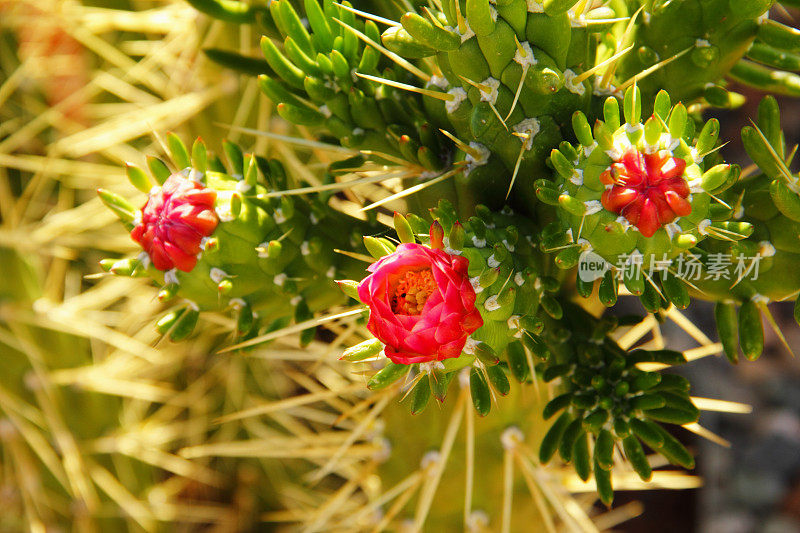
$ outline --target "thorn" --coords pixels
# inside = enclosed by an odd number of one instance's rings
[[[670,302],[669,301],[661,291],[657,285],[649,275],[643,271],[642,272],[643,275],[650,284],[656,291],[660,296],[660,297],[668,302]]]
[[[668,273],[673,274],[671,275],[687,285],[694,290],[700,293],[705,294],[707,293],[688,280],[678,275],[678,273],[673,269],[668,267]]]
[[[581,26],[588,27],[594,25],[603,25],[626,21],[630,20],[630,17],[619,17],[615,18],[603,19],[597,19],[585,20],[581,21]]]
[[[577,243],[581,237],[583,227],[584,227],[585,220],[587,215],[585,213],[582,217],[580,225],[577,234],[575,238],[575,243]]]
[[[515,43],[518,51],[523,58],[527,57],[528,53],[527,52],[521,44],[516,35],[515,33],[514,37]]]
[[[444,101],[451,101],[455,99],[455,95],[439,91],[434,91],[395,81],[357,72],[356,71],[356,76],[378,83],[404,90],[421,94]]]
[[[339,249],[333,249],[334,252],[343,255],[365,262],[370,264],[375,262],[374,258],[370,256]]]
[[[771,156],[778,165],[781,172],[782,177],[784,177],[787,184],[794,190],[797,186],[794,179],[782,158],[775,152],[774,148],[754,121],[750,119],[751,124],[755,129],[764,144],[766,145]]]
[[[708,155],[717,151],[718,151],[726,146],[730,143],[730,141],[726,141],[726,142],[717,147],[710,150],[702,154],[698,154],[698,157],[702,157],[703,158]],[[658,118],[661,119],[660,115]],[[662,121],[663,124],[663,118],[661,121]]]
[[[645,6],[643,4],[631,17],[622,36],[618,41],[618,43],[630,43],[632,40],[635,28],[635,23],[641,12],[644,10]],[[604,74],[600,84],[601,87],[608,87],[616,71],[617,64],[614,60]]]
[[[494,113],[500,121],[506,131],[508,131],[508,127],[505,121],[501,116],[495,106],[490,102],[488,102],[490,107]]]
[[[408,167],[409,163],[407,160],[376,150],[360,150],[359,153],[366,156],[377,156],[383,159],[386,159],[395,163],[401,166]]]
[[[460,1],[454,2],[456,14],[458,30],[461,35],[467,34],[468,28],[466,21],[461,12]]]
[[[392,201],[398,199],[408,196],[442,181],[458,173],[463,171],[463,167],[458,167],[427,181],[411,187],[400,192],[394,194],[361,208],[360,211],[366,211]]]
[[[730,448],[731,444],[730,442],[707,429],[697,423],[683,424],[681,427],[723,447]]]
[[[574,83],[579,84],[609,65],[616,62],[633,49],[635,45],[632,45],[615,54],[582,73],[574,78]]]
[[[524,154],[526,150],[526,142],[523,140],[521,148],[518,156],[516,162],[512,176],[505,198],[506,200],[509,198],[510,194],[515,182]],[[522,133],[514,132],[514,135],[521,137],[525,136],[525,140],[530,137],[527,133]]]
[[[385,55],[391,60],[408,71],[426,82],[430,80],[430,76],[397,54],[387,49],[373,40],[363,33],[334,17],[333,20],[343,27],[347,30],[353,33],[362,40],[372,46]]]
[[[515,109],[524,83],[525,77],[527,73],[528,65],[526,64],[523,68],[522,73],[519,84],[516,90],[515,94],[510,111],[503,122],[505,123],[505,120],[508,120]]]
[[[423,6],[422,8],[425,13],[430,19],[432,23],[436,26],[441,29],[444,29],[439,20],[435,17],[431,11],[427,6]]]
[[[471,85],[479,90],[484,93],[491,93],[491,88],[484,84],[476,82],[467,78],[463,76],[459,75],[459,78]]]
[[[443,129],[438,130],[455,143],[461,150],[470,155],[476,160],[480,158],[481,156],[480,152],[463,141],[454,136],[454,135]]]
[[[762,313],[764,314],[768,322],[778,337],[781,342],[788,351],[794,359],[795,355],[780,327],[774,318],[767,305],[764,301],[757,304]]]
[[[592,5],[586,0],[581,0],[570,10],[574,13],[583,15],[587,9]]]
[[[348,148],[337,145],[306,139],[296,137],[288,136],[261,130],[236,126],[215,121],[213,125],[227,128],[231,131],[245,133],[257,136],[261,136],[288,143],[327,151],[342,152],[352,155],[359,154],[358,150]]]
[[[617,87],[617,90],[623,91],[633,84],[634,84],[679,58],[686,54],[696,47],[692,46],[678,53],[671,57],[661,61],[642,71],[627,80]]]
[[[794,145],[789,153],[786,158],[786,164],[788,168],[791,164],[798,150],[798,145]]]
[[[729,209],[733,209],[731,206],[720,198],[712,194],[707,192],[708,195],[713,199],[722,205]]]
[[[400,23],[395,21],[372,14],[367,12],[361,11],[349,6],[334,2],[333,5],[340,7],[340,8],[355,14],[363,17],[369,19],[394,27],[398,27],[402,26]]]

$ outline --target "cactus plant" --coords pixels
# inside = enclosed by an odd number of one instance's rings
[[[193,520],[179,505],[209,499],[231,505],[234,525],[214,506],[195,522],[242,530],[263,522],[288,521],[309,531],[325,531],[337,524],[359,530],[398,528],[407,518],[414,529],[530,530],[530,523],[591,531],[591,517],[544,473],[557,473],[611,506],[615,488],[644,488],[666,462],[691,471],[695,459],[670,430],[674,424],[697,432],[700,411],[686,379],[666,370],[691,358],[641,337],[697,300],[713,301],[721,346],[731,362],[763,352],[762,316],[775,325],[767,303],[799,296],[800,189],[774,98],[766,96],[741,138],[758,171],[748,172],[724,160],[718,119],[704,120],[705,109],[737,107],[745,98],[729,90],[730,79],[776,94],[799,95],[799,31],[769,19],[772,0],[448,0],[391,4],[383,2],[188,0],[191,7],[258,42],[262,58],[214,45],[206,57],[241,73],[271,101],[278,116],[244,131],[275,140],[278,151],[212,139],[224,158],[199,139],[190,147],[171,132],[164,137],[169,162],[147,152],[146,168],[127,164],[128,190],[104,181],[97,195],[131,237],[99,264],[109,275],[87,293],[111,292],[121,311],[98,316],[135,316],[136,305],[122,305],[124,288],[150,300],[154,329],[136,331],[146,317],[118,321],[118,337],[106,326],[64,331],[85,356],[75,369],[39,361],[36,339],[70,308],[37,301],[36,274],[14,251],[0,264],[33,293],[0,293],[11,310],[49,318],[24,328],[0,305],[0,323],[25,341],[9,347],[20,369],[0,384],[0,444],[20,464],[51,472],[46,491],[58,494],[26,519],[33,525],[69,515],[57,498],[69,498],[84,519],[104,524],[102,506],[110,501],[145,530]],[[50,403],[63,385],[91,392],[86,413],[105,410],[91,403],[120,395],[123,426],[106,413],[99,431],[53,423]],[[464,459],[466,481],[456,503],[433,502],[442,483],[456,490],[452,463]],[[622,316],[613,309],[624,292],[639,297],[644,315]],[[91,363],[96,332],[118,350],[108,361]],[[518,472],[536,506],[514,506]],[[59,446],[54,456],[37,429],[45,425]],[[131,367],[133,386],[114,374]],[[171,435],[149,435],[150,423]],[[97,385],[105,377],[121,388]]]

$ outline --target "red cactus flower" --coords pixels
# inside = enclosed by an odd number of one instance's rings
[[[398,246],[395,252],[382,258],[367,269],[371,272],[358,286],[358,296],[370,309],[368,328],[386,346],[384,354],[395,363],[409,364],[436,361],[457,357],[461,354],[469,335],[483,325],[483,320],[475,305],[476,296],[467,273],[468,259],[422,245],[405,243]]]
[[[141,222],[131,230],[131,238],[141,245],[148,254],[154,266],[158,269],[164,271],[174,268],[187,272],[191,271],[197,263],[197,256],[201,250],[201,240],[214,232],[219,220],[214,208],[217,192],[177,173],[170,176],[159,190],[151,193],[141,212]]]
[[[687,165],[683,159],[675,157],[664,151],[651,154],[643,154],[632,147],[616,162],[600,176],[600,180],[607,188],[602,195],[601,202],[605,209],[623,216],[632,224],[636,226],[645,237],[650,237],[662,226],[672,222],[678,217],[691,214],[691,206],[687,199],[691,191],[683,175]]]

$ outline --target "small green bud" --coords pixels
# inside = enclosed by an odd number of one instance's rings
[[[156,324],[156,329],[159,334],[163,335],[167,333],[185,311],[185,309],[178,309],[180,310],[175,310],[168,313],[159,319]]]
[[[380,390],[385,388],[397,381],[407,374],[411,367],[410,365],[406,365],[388,362],[386,366],[373,376],[368,382],[367,387],[371,390]]]
[[[478,359],[482,362],[487,365],[495,365],[499,363],[499,358],[493,348],[488,344],[484,342],[478,342],[475,346],[475,354]]]
[[[339,359],[351,362],[357,362],[374,357],[380,353],[383,349],[383,344],[377,339],[369,339],[347,349],[343,353],[343,355]]]
[[[483,375],[478,369],[473,367],[470,372],[470,391],[474,407],[480,416],[487,416],[491,409],[491,394],[486,380]]]
[[[358,287],[359,283],[355,281],[351,280],[335,280],[341,290],[348,296],[359,301],[360,301],[358,294]]]
[[[364,244],[369,254],[373,256],[375,259],[379,259],[383,257],[392,253],[392,250],[389,250],[382,241],[374,237],[369,236],[365,236],[363,239]]]
[[[142,192],[148,193],[152,187],[152,184],[145,172],[139,168],[130,163],[126,163],[126,172],[128,179],[133,186]]]
[[[162,302],[170,300],[175,297],[180,287],[177,283],[170,283],[164,287],[159,291],[157,295],[157,299]]]
[[[414,233],[409,223],[403,215],[395,211],[393,219],[394,226],[397,233],[398,237],[402,243],[411,243],[415,242]]]
[[[462,225],[457,221],[453,225],[449,235],[449,240],[450,248],[454,250],[461,250],[464,246],[466,238],[466,233]]]

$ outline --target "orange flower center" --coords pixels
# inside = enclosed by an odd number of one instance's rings
[[[433,275],[430,269],[416,271],[408,271],[403,274],[394,286],[394,290],[391,296],[391,309],[395,314],[410,315],[420,315],[428,298],[437,288]]]

